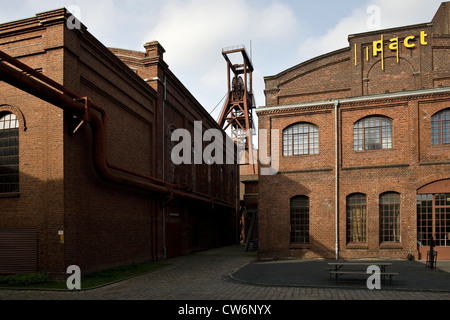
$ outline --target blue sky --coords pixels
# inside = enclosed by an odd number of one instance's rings
[[[442,0],[356,0],[334,1],[317,0],[313,1],[293,0],[117,0],[14,0],[1,0],[0,23],[32,17],[37,13],[64,7],[73,8],[75,14],[95,37],[108,47],[123,48],[144,51],[143,43],[157,39],[166,50],[165,59],[171,69],[204,107],[210,112],[219,104],[212,114],[216,121],[222,107],[219,103],[226,92],[226,64],[221,54],[221,48],[244,44],[251,53],[255,70],[253,74],[256,106],[265,106],[263,77],[273,75],[313,57],[348,46],[347,36],[354,33],[427,22],[431,21]]]

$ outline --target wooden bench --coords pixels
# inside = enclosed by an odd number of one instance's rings
[[[388,276],[392,284],[392,277],[400,274],[391,272],[386,272],[386,266],[392,265],[392,263],[376,262],[334,262],[327,264],[335,266],[332,268],[325,268],[329,271],[330,277],[335,274],[335,278],[337,282],[339,276],[348,274],[359,275],[365,275],[370,277],[371,273],[367,273],[367,270],[358,270],[353,267],[362,267],[360,266],[368,267],[372,265],[378,266],[380,269],[380,276],[384,282]],[[351,268],[344,269],[348,267]]]
[[[334,274],[336,278],[336,282],[340,275],[350,274],[351,275],[364,275],[369,276],[372,274],[365,272],[367,271],[336,271],[333,269],[329,271],[330,275],[330,279],[332,274]],[[394,276],[398,276],[399,274],[400,273],[384,272],[381,273],[379,273],[383,281],[385,281],[388,276],[389,278],[390,283],[392,283],[392,277]]]

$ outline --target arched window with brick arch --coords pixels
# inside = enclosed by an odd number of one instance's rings
[[[8,111],[0,112],[0,194],[4,194],[19,193],[19,122],[16,115]]]
[[[291,198],[290,203],[290,240],[292,244],[309,244],[310,239],[309,232],[309,197],[301,195]]]
[[[308,123],[297,123],[290,126],[283,130],[283,156],[292,156],[299,155],[318,154],[319,152],[319,132],[318,127],[312,124]]]
[[[384,149],[389,149],[393,147],[393,137],[392,120],[386,117],[382,116],[371,116],[364,118],[355,123],[354,128],[354,150],[357,151],[367,150]]]
[[[432,145],[450,144],[450,108],[439,111],[431,117],[431,135]]]

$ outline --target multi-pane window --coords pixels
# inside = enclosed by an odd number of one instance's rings
[[[430,239],[433,238],[436,246],[450,246],[450,193],[438,193],[436,194],[421,194],[417,195],[417,218],[418,240],[423,246],[428,246],[431,244]]]
[[[387,149],[392,148],[392,121],[388,118],[377,116],[373,116],[362,119],[355,123],[354,128],[354,150],[357,151],[366,150],[383,149]]]
[[[306,196],[297,196],[292,198],[290,202],[290,237],[291,243],[298,244],[309,244],[309,198]]]
[[[431,121],[431,133],[432,145],[446,144],[450,144],[450,109],[446,109],[439,112],[432,116]]]
[[[381,195],[379,204],[380,208],[380,242],[400,242],[400,197],[398,193],[390,192]]]
[[[450,232],[450,193],[445,194],[444,193],[440,194],[435,194],[435,236],[436,246],[450,246],[450,238],[449,240]]]
[[[314,125],[307,123],[299,123],[286,128],[283,132],[283,156],[303,155],[312,154],[319,154],[319,136],[318,127]]]
[[[430,245],[430,239],[433,235],[433,194],[418,194],[417,197],[417,239],[420,244],[424,246]]]
[[[0,193],[15,193],[19,192],[19,125],[16,115],[9,113],[0,114]]]
[[[347,197],[347,203],[346,207],[347,217],[347,243],[364,243],[367,241],[366,216],[366,195],[362,194],[354,194]]]

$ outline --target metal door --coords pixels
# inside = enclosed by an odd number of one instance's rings
[[[0,274],[12,274],[33,273],[37,272],[38,266],[37,243],[37,229],[0,229]]]

